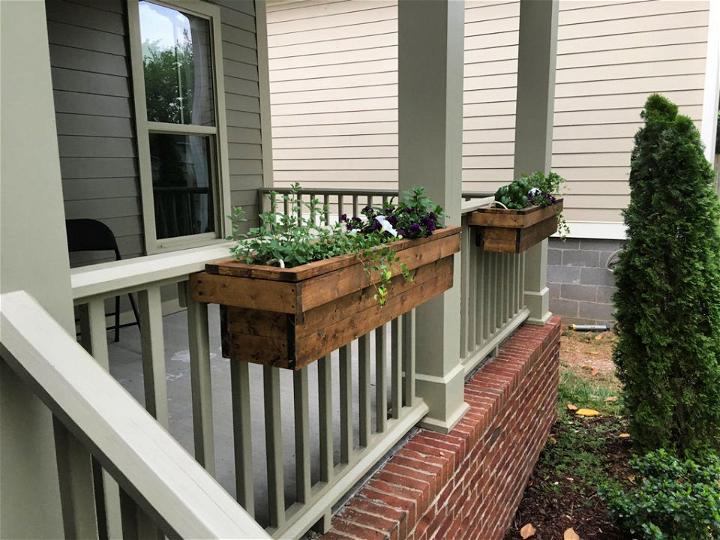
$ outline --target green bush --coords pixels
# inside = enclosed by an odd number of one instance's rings
[[[677,107],[663,96],[651,95],[642,114],[645,124],[636,135],[630,174],[631,200],[624,214],[628,238],[615,272],[617,291],[614,297],[619,338],[614,355],[619,377],[624,385],[624,398],[631,421],[631,430],[639,450],[644,451],[666,448],[686,457],[701,455],[708,449],[720,449],[720,206],[713,188],[714,172],[704,156],[699,134],[690,118],[677,114]]]
[[[716,456],[705,457],[702,461],[682,460],[662,450],[631,460],[631,466],[635,473],[635,487],[627,492],[616,486],[600,490],[619,525],[634,538],[661,540],[720,540],[720,459]]]

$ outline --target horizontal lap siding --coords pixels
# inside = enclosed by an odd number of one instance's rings
[[[127,42],[126,1],[116,0],[71,2],[62,0],[46,0],[46,8],[61,171],[66,217],[100,219],[115,233],[122,257],[134,257],[144,253],[141,206],[133,116],[132,95]],[[110,253],[74,254],[71,259],[72,264],[85,264],[114,258]]]
[[[679,104],[681,111],[700,123],[709,4],[702,0],[647,0],[627,2],[560,0],[553,167],[567,178],[566,217],[571,221],[619,221],[630,194],[627,182],[632,139],[640,124],[639,112],[649,92],[662,92]],[[397,9],[395,1],[309,1],[271,4],[268,8],[268,22],[275,178],[279,186],[296,180],[307,186],[393,187],[397,181]],[[464,190],[491,191],[512,178],[513,163],[519,2],[466,1],[463,178]]]
[[[231,197],[232,206],[243,206],[250,218],[257,214],[257,189],[263,186],[263,181],[259,79],[254,4],[253,0],[215,0],[221,9],[223,58]]]
[[[307,1],[296,3],[272,3],[268,5],[268,34],[273,135],[274,178],[277,185],[286,185],[296,181],[307,187],[365,187],[378,188],[395,187],[397,180],[397,2],[383,0],[354,0],[341,2]]]
[[[131,75],[127,31],[127,0],[47,0],[46,5],[59,148],[66,217],[99,219],[109,226],[117,238],[122,257],[127,258],[144,254],[142,210],[136,147]],[[224,0],[215,2],[220,5],[229,162],[232,205],[243,205],[251,217],[256,213],[256,191],[263,183],[260,108],[254,6],[253,0]],[[109,259],[106,254],[79,254],[72,257],[72,264],[85,264]]]

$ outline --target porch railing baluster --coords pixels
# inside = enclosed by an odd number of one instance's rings
[[[141,342],[142,343],[143,375],[146,409],[167,429],[169,425],[167,397],[165,359],[161,296],[159,286],[152,286],[139,292],[138,296],[139,302]]]
[[[195,457],[210,473],[214,475],[215,470],[212,392],[208,323],[208,305],[191,300],[186,288],[187,318],[191,372],[191,385],[193,412],[193,426]]]
[[[386,381],[386,365],[385,358],[386,354],[387,330],[386,324],[375,329],[375,352],[376,366],[375,370],[376,374],[376,416],[377,432],[382,433],[387,429],[387,404]]]
[[[483,251],[479,249],[474,249],[474,255],[475,259],[474,263],[477,267],[476,278],[476,287],[477,311],[475,316],[476,330],[476,346],[481,347],[485,344],[487,337],[484,324],[487,315],[486,292],[486,288],[485,259]]]
[[[403,406],[413,406],[415,395],[415,363],[416,347],[415,334],[415,319],[416,311],[414,309],[402,316],[402,333],[403,337],[402,354],[403,369],[404,373],[403,402]]]
[[[253,458],[252,451],[252,432],[249,364],[244,362],[230,361],[231,393],[235,466],[236,500],[251,516],[255,515]]]
[[[296,500],[301,503],[306,503],[310,502],[311,486],[310,430],[309,405],[309,392],[308,367],[293,373],[295,424],[295,448]]]
[[[326,226],[330,224],[330,197],[328,194],[324,194],[326,195],[323,195],[323,212]]]
[[[93,298],[80,307],[81,344],[93,357],[97,363],[107,371],[109,371],[109,356],[107,340],[105,309],[105,301],[101,298]],[[103,470],[100,482],[104,493],[96,493],[96,497],[103,497],[101,503],[105,510],[107,533],[109,538],[114,539],[121,538],[122,534],[120,499],[119,487],[117,483],[107,471]]]
[[[319,423],[320,471],[320,480],[327,483],[332,481],[334,469],[333,446],[333,417],[332,394],[332,368],[330,355],[318,360],[318,366],[317,370],[318,376]]]
[[[352,386],[352,370],[350,348],[349,344],[340,348],[339,355],[340,401],[340,445],[341,455],[340,459],[341,463],[350,463],[352,458],[353,444]]]
[[[402,351],[402,327],[400,318],[396,318],[391,321],[391,394],[392,416],[395,419],[400,418],[402,407],[402,365],[401,361]]]
[[[280,368],[264,365],[263,370],[265,414],[265,427],[267,466],[267,482],[269,518],[271,527],[279,527],[285,523],[285,504],[284,487],[283,450],[281,416],[280,379]]]
[[[365,334],[359,338],[358,345],[359,349],[358,356],[358,382],[359,404],[359,445],[363,447],[367,447],[369,443],[371,432],[371,427],[370,377],[371,373],[370,346],[370,334]]]

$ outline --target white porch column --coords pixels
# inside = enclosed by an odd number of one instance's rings
[[[464,36],[464,2],[455,0],[418,1],[414,0],[400,0],[398,8],[399,55],[399,184],[401,191],[417,185],[425,187],[430,197],[445,208],[447,224],[460,225],[462,155]],[[455,255],[454,288],[417,309],[417,327],[416,372],[417,392],[429,405],[430,411],[423,422],[423,427],[448,432],[469,408],[464,399],[464,373],[460,358],[460,256]]]
[[[549,171],[551,167],[557,35],[558,0],[520,0],[520,15],[516,115],[514,177],[538,170]],[[548,241],[545,240],[526,251],[524,298],[530,312],[528,323],[543,324],[552,316],[549,310],[549,290],[547,286],[547,251]]]
[[[0,1],[0,97],[1,138],[0,169],[0,293],[23,289],[34,296],[44,308],[71,333],[74,328],[58,149],[44,2],[40,0]],[[0,476],[2,483],[0,501],[0,538],[59,538],[64,536],[55,439],[51,413],[4,362],[0,361]],[[77,537],[94,537],[95,524],[93,512],[82,512],[71,503],[88,502],[92,487],[89,454],[67,438],[64,428],[60,427],[58,447],[62,452],[63,475],[72,485],[64,510]]]

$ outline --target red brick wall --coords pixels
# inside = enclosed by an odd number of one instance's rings
[[[422,430],[404,445],[333,518],[332,530],[324,537],[330,539],[354,538],[359,539],[469,539],[490,540],[502,538],[519,503],[529,475],[544,444],[554,419],[558,377],[560,318],[554,317],[544,326],[524,325],[501,346],[498,356],[477,372],[465,386],[465,398],[471,408],[452,432],[446,435]]]

